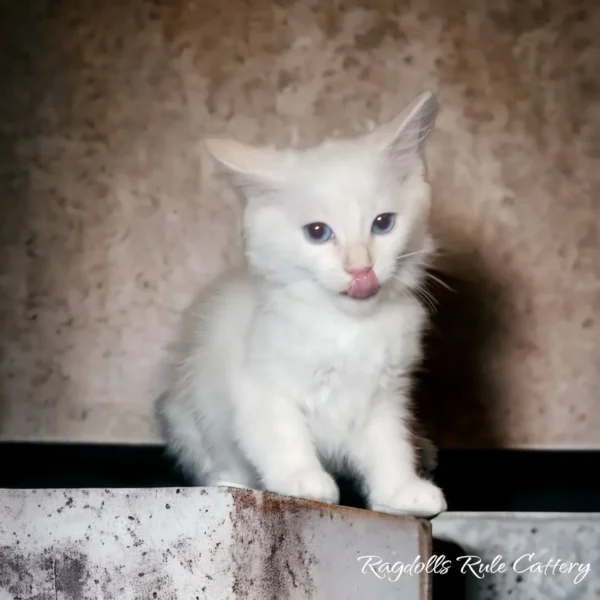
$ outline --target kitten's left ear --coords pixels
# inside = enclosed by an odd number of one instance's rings
[[[282,152],[266,147],[258,147],[227,139],[205,139],[204,143],[208,151],[212,156],[225,170],[229,175],[234,185],[240,189],[246,197],[253,197],[270,195],[283,185],[284,181],[287,156]]]
[[[397,168],[403,165],[412,163],[414,158],[419,157],[424,143],[433,129],[437,115],[438,107],[436,95],[430,91],[424,91],[416,97],[410,105],[397,117],[387,124],[375,131],[375,138],[381,150],[385,152],[388,158],[392,163],[392,168]]]

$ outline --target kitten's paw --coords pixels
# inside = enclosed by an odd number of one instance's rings
[[[316,470],[301,470],[293,472],[288,476],[276,482],[270,482],[271,485],[266,486],[268,490],[283,495],[318,501],[333,504],[339,503],[339,490],[334,480],[329,474],[324,471]]]
[[[418,517],[434,517],[447,510],[447,504],[442,490],[432,483],[424,479],[414,478],[382,493],[376,490],[371,495],[371,508],[375,511],[391,514],[408,515]]]

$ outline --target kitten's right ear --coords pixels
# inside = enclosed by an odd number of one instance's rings
[[[373,137],[385,154],[391,169],[401,172],[406,168],[414,164],[414,158],[419,157],[424,143],[434,127],[438,110],[437,96],[431,91],[423,91],[397,117],[374,132]]]
[[[234,185],[239,188],[247,196],[260,196],[271,195],[283,186],[286,169],[286,163],[285,156],[280,152],[270,148],[253,146],[232,140],[226,139],[205,139],[204,143],[209,153],[229,175]]]

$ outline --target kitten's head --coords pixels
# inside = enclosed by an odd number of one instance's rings
[[[414,288],[421,284],[427,255],[434,249],[429,230],[430,188],[427,182],[422,147],[435,122],[437,103],[434,94],[425,91],[393,121],[364,136],[352,139],[330,140],[318,146],[301,151],[258,148],[228,140],[206,140],[208,150],[229,173],[247,201],[244,212],[244,225],[247,256],[251,269],[277,285],[293,287],[305,294],[324,295],[350,310],[364,310],[375,305],[386,293]]]

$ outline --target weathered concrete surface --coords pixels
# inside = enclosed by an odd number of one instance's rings
[[[460,591],[443,584],[458,581],[450,572],[440,577],[440,599],[475,600],[552,600],[556,599],[589,600],[600,598],[600,514],[510,513],[446,513],[432,521],[434,538],[456,544],[451,557],[447,546],[435,549],[435,553],[446,552],[453,563],[451,569],[464,572]],[[480,567],[488,566],[490,570],[480,573]],[[473,557],[466,566],[467,556]]]
[[[280,600],[385,599],[422,600],[429,598],[427,574],[403,575],[395,582],[375,576],[372,571],[362,572],[366,560],[360,557],[374,555],[393,562],[413,563],[415,559],[427,561],[430,551],[430,524],[416,519],[389,516],[367,511],[319,504],[250,491],[219,488],[185,488],[181,489],[0,490],[0,597],[23,600],[138,599]]]

